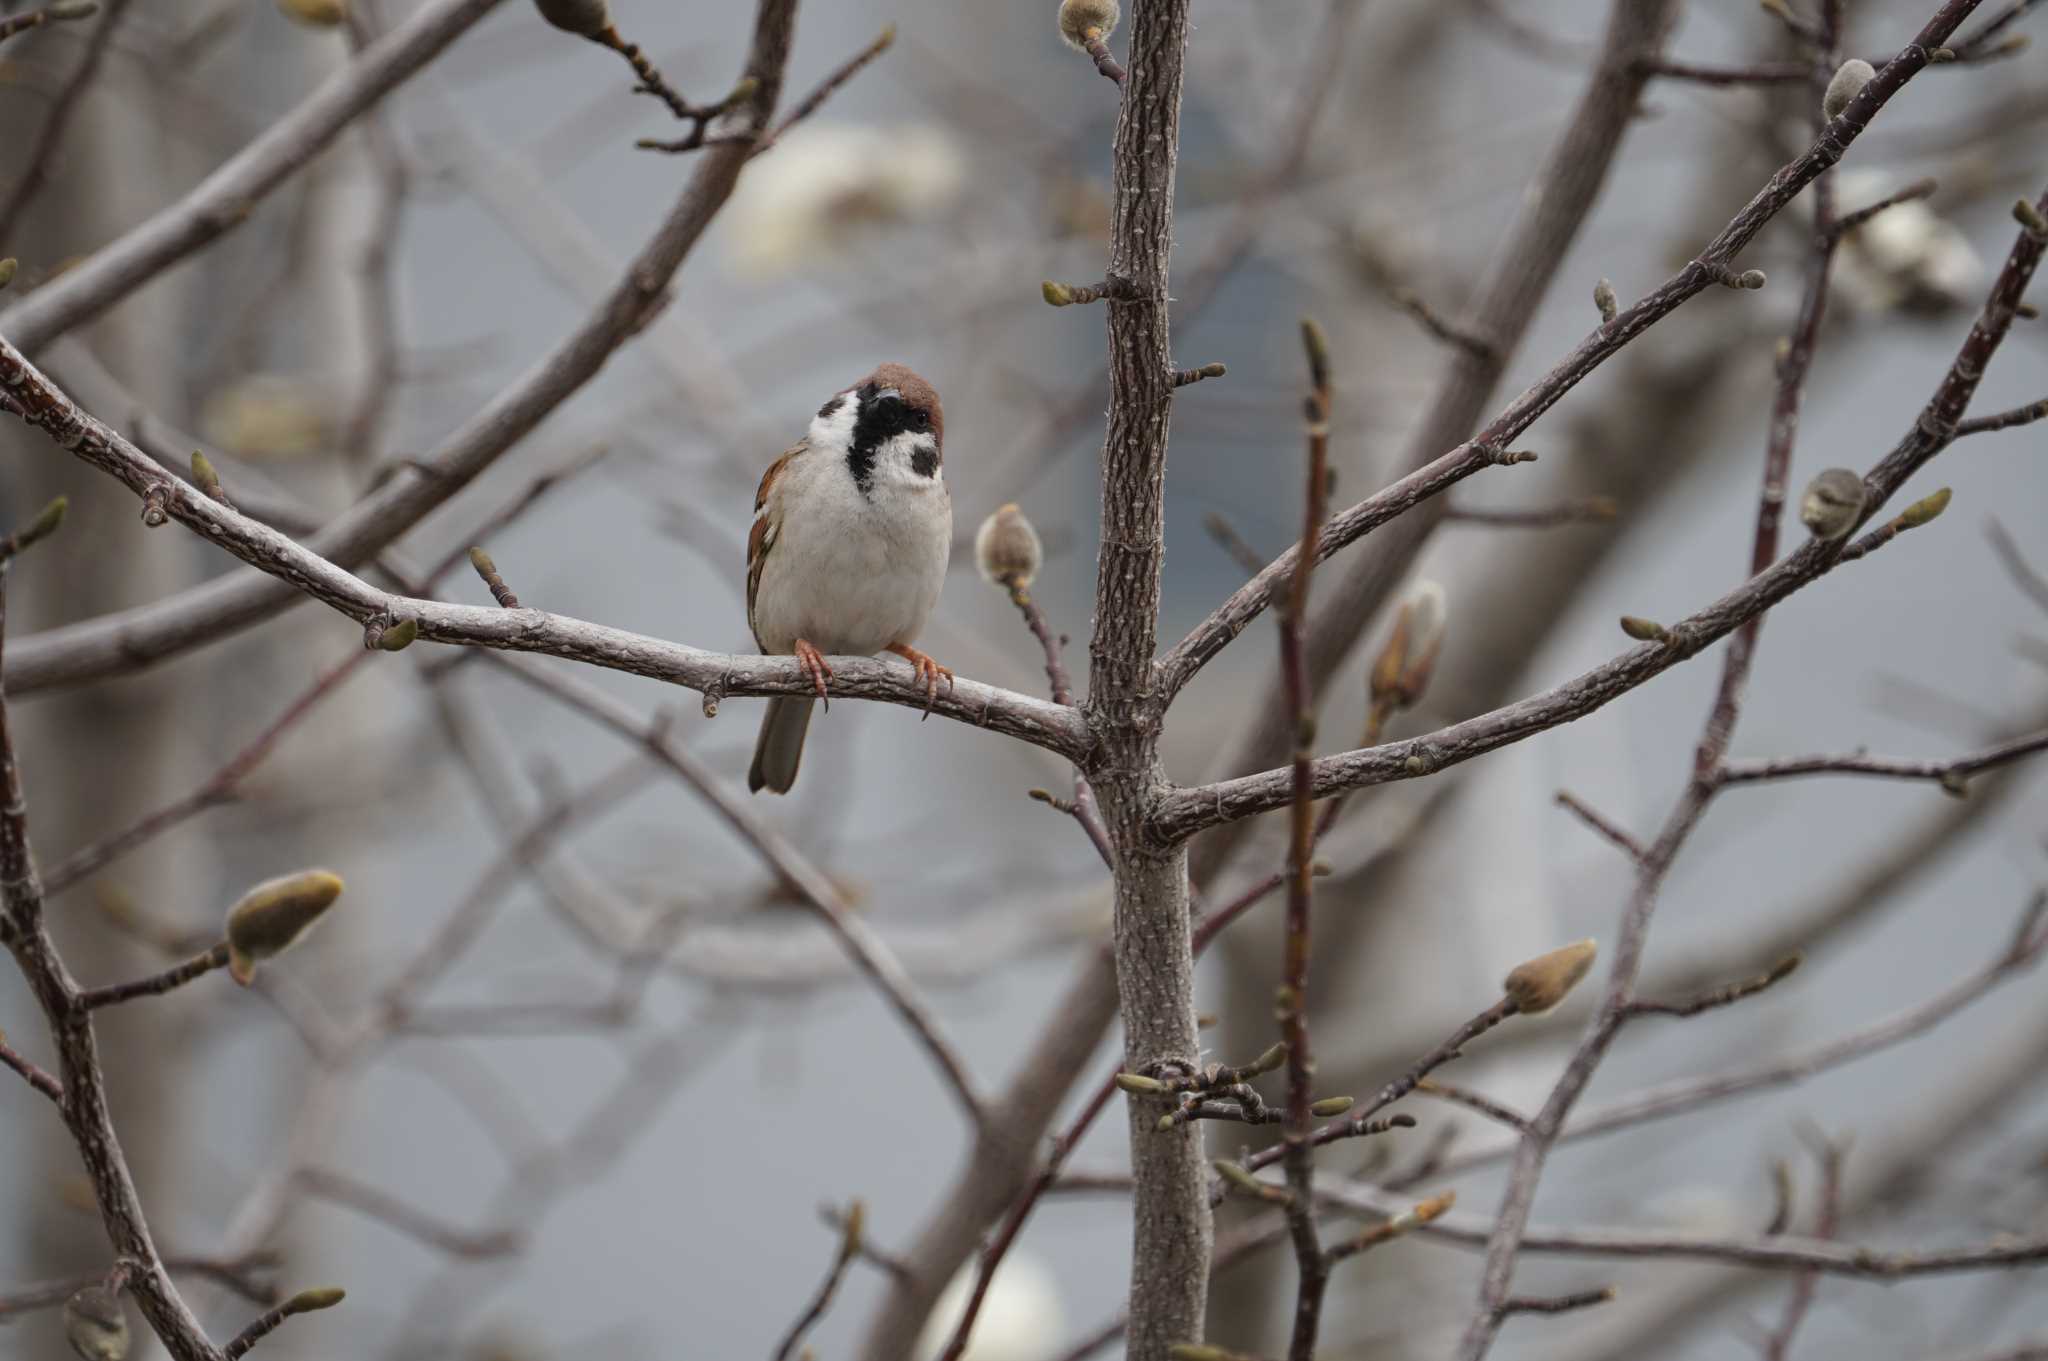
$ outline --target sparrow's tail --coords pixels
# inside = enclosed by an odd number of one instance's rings
[[[758,792],[765,787],[775,793],[788,793],[796,778],[805,738],[815,700],[808,697],[777,697],[770,700],[763,721],[749,774],[749,791]]]

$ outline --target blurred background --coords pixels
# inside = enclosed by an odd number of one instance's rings
[[[218,978],[102,1016],[116,1115],[161,1248],[183,1258],[278,1252],[283,1286],[345,1285],[344,1310],[288,1325],[263,1346],[280,1359],[766,1356],[822,1275],[837,1241],[819,1210],[860,1196],[877,1247],[905,1245],[947,1191],[967,1143],[949,1094],[884,1004],[744,842],[626,743],[495,668],[423,647],[356,666],[220,806],[69,887],[51,907],[60,946],[88,983],[159,969],[253,879],[317,864],[348,879],[344,911],[247,993]],[[749,170],[652,325],[572,401],[391,555],[411,571],[439,560],[543,473],[577,471],[486,543],[524,602],[712,649],[746,649],[743,548],[755,480],[827,396],[886,359],[918,367],[944,394],[957,535],[1015,500],[1049,540],[1035,594],[1085,677],[1105,385],[1101,312],[1046,308],[1038,281],[1102,277],[1116,90],[1055,37],[1052,4],[813,3],[801,8],[789,99],[894,23],[896,45]],[[237,495],[330,517],[453,428],[579,322],[673,201],[691,165],[632,146],[674,132],[617,59],[508,2],[213,247],[36,358],[94,412],[176,459],[203,444]],[[1164,640],[1177,639],[1244,579],[1203,521],[1219,512],[1265,557],[1298,534],[1300,315],[1320,318],[1337,354],[1337,504],[1391,480],[1447,354],[1401,299],[1456,319],[1582,87],[1607,11],[1591,0],[1210,4],[1196,6],[1176,218],[1176,359],[1229,366],[1175,401]],[[1536,528],[1450,520],[1419,565],[1450,600],[1446,650],[1407,736],[1554,684],[1618,652],[1617,614],[1675,618],[1737,584],[1747,564],[1776,344],[1796,308],[1808,205],[1800,202],[1743,256],[1771,286],[1704,294],[1579,386],[1523,440],[1542,461],[1477,477],[1450,494],[1461,511],[1533,510],[1612,497],[1617,515]],[[2041,778],[2024,763],[1953,800],[1927,784],[1821,779],[1730,792],[1668,880],[1646,975],[1662,992],[1733,980],[1800,946],[1808,967],[1744,1006],[1627,1033],[1587,1100],[1806,1048],[1928,999],[1999,953],[2048,856]],[[1646,835],[1683,785],[1720,650],[1586,719],[1439,776],[1357,798],[1323,849],[1316,1034],[1328,1091],[1370,1090],[1491,1001],[1511,964],[1569,939],[1613,936],[1629,865],[1552,801],[1561,787]],[[1783,1159],[1811,1225],[1819,1138],[1848,1139],[1842,1237],[1887,1248],[1967,1243],[2048,1223],[2048,990],[2021,976],[1925,1036],[1809,1082],[1560,1151],[1537,1206],[1540,1222],[1761,1233]],[[1067,776],[1044,752],[902,709],[844,703],[816,724],[798,790],[751,806],[828,869],[919,978],[980,1081],[998,1093],[1108,924],[1106,877],[1074,825],[1024,795]],[[2048,622],[1986,535],[1994,515],[2037,571],[2048,571],[2048,424],[1964,441],[1905,490],[1956,489],[1944,519],[1771,613],[1733,755],[1957,755],[2048,720]],[[0,50],[0,243],[30,287],[174,200],[410,8],[357,0],[351,27],[310,28],[255,0],[162,0],[31,33]],[[2040,191],[2048,91],[2039,52],[1927,72],[1887,109],[1838,176],[1845,209],[1932,174],[1941,190],[1845,248],[1790,481],[1880,458],[1927,400],[2011,241],[2010,201]],[[137,675],[18,702],[35,839],[45,865],[200,786],[326,671],[362,652],[353,623],[309,607]],[[1488,409],[1537,378],[1592,327],[1597,278],[1635,300],[1685,262],[1809,136],[1804,88],[1654,82],[1608,185]],[[13,576],[13,636],[145,603],[230,566],[191,533],[145,531],[131,496],[10,423],[0,434],[6,523],[67,492],[73,518]],[[1525,1257],[1520,1289],[1620,1288],[1606,1308],[1508,1328],[1504,1358],[1744,1355],[1781,1310],[1790,1277],[1701,1266]],[[1122,1307],[1129,1211],[1116,1197],[1067,1196],[1033,1216],[972,1357],[1050,1361]],[[1934,1358],[2048,1330],[2039,1276],[1993,1274],[1885,1286],[1824,1279],[1800,1347],[1811,1355]],[[0,1288],[102,1269],[107,1247],[71,1147],[40,1097],[0,1083]],[[1469,1311],[1479,1263],[1467,1249],[1412,1238],[1339,1275],[1321,1355],[1441,1356]],[[614,0],[616,23],[692,99],[722,96],[742,64],[750,6]],[[963,555],[923,645],[966,677],[1042,693],[1037,645]],[[1166,732],[1172,774],[1197,782],[1263,704],[1273,635],[1257,625],[1183,695]],[[1202,965],[1215,1056],[1241,1062],[1270,1043],[1278,905],[1244,919]],[[760,711],[551,662],[672,731],[736,788]],[[1493,1034],[1443,1076],[1533,1110],[1587,1011]],[[1293,1301],[1284,1247],[1217,1278],[1212,1337],[1271,1352]],[[345,1066],[331,1047],[459,912],[484,926],[474,945],[413,992],[400,1031]],[[1703,63],[1784,59],[1785,28],[1754,4],[1691,4],[1669,51]],[[1499,1144],[1479,1116],[1412,1097],[1421,1125],[1387,1150],[1337,1149],[1326,1170]],[[2048,396],[2048,330],[2016,328],[1973,410]],[[853,1356],[887,1277],[857,1269],[813,1338],[821,1357]],[[1850,51],[1890,52],[1925,22],[1930,0],[1854,4]],[[54,1310],[0,1319],[0,1354],[54,1358],[65,1346]],[[1363,722],[1365,649],[1323,703],[1333,749]],[[0,979],[0,1029],[46,1057],[40,1016],[13,970]],[[1279,863],[1270,827],[1209,887],[1220,900]],[[186,1276],[212,1334],[231,1336],[254,1306]],[[1122,1121],[1107,1120],[1074,1157],[1080,1172],[1122,1167]],[[1455,1178],[1462,1209],[1492,1212],[1496,1166]],[[487,600],[465,570],[450,598]]]

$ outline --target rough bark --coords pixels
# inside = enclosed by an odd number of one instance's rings
[[[1151,849],[1145,834],[1146,810],[1163,785],[1157,750],[1162,711],[1152,680],[1163,559],[1164,479],[1175,369],[1169,343],[1168,289],[1178,128],[1188,17],[1187,0],[1156,0],[1136,7],[1124,99],[1116,133],[1110,277],[1129,285],[1130,300],[1108,303],[1111,406],[1102,473],[1101,530],[1087,719],[1096,750],[1088,768],[1116,851],[1114,941],[1127,1068],[1138,1072],[1163,1063],[1194,1064],[1198,1056],[1185,851]],[[1194,1121],[1159,1133],[1156,1103],[1127,1097],[1135,1189],[1129,1354],[1133,1361],[1164,1361],[1169,1345],[1201,1338],[1212,1238],[1200,1128]]]

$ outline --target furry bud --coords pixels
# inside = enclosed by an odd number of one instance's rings
[[[1120,10],[1116,0],[1063,0],[1058,10],[1058,24],[1061,38],[1075,49],[1084,50],[1089,39],[1106,40],[1120,21]]]
[[[334,903],[344,888],[341,878],[325,870],[309,870],[266,881],[248,890],[227,914],[226,925],[230,972],[237,982],[246,986],[252,981],[257,961],[280,954],[293,945]]]
[[[1604,323],[1614,321],[1619,309],[1617,294],[1611,281],[1602,277],[1596,284],[1592,295]]]
[[[1504,992],[1520,1015],[1542,1015],[1558,1006],[1590,969],[1597,956],[1596,942],[1589,938],[1527,960],[1510,972],[1503,983]]]
[[[1341,1115],[1348,1111],[1354,1102],[1351,1096],[1333,1096],[1313,1102],[1310,1106],[1310,1114],[1318,1118],[1328,1118]]]
[[[80,1290],[64,1301],[63,1314],[67,1339],[75,1353],[84,1361],[123,1361],[129,1352],[130,1336],[125,1310],[117,1293],[103,1285],[94,1285]]]
[[[1142,1095],[1159,1095],[1167,1093],[1168,1089],[1165,1084],[1155,1079],[1139,1074],[1127,1072],[1120,1072],[1115,1075],[1115,1083],[1118,1088],[1128,1093]]]
[[[1851,58],[1842,63],[1828,83],[1823,96],[1822,107],[1824,115],[1830,121],[1838,117],[1870,81],[1875,77],[1876,71],[1870,63],[1860,58]]]
[[[1031,584],[1042,562],[1042,543],[1035,529],[1015,503],[1002,506],[982,522],[975,536],[975,556],[980,575],[990,583],[1014,590],[1022,590]]]
[[[1439,584],[1426,580],[1418,582],[1398,610],[1393,629],[1368,678],[1368,694],[1375,705],[1405,710],[1418,702],[1426,688],[1444,638],[1447,617],[1446,593]]]
[[[1851,469],[1829,468],[1817,475],[1809,482],[1802,495],[1799,511],[1801,521],[1817,539],[1832,542],[1846,536],[1858,521],[1866,500],[1866,489],[1862,478]]]
[[[612,26],[606,0],[534,0],[535,6],[543,19],[554,27],[570,33],[595,39]]]
[[[13,257],[0,258],[0,289],[6,288],[12,281],[18,271],[18,260]]]
[[[2048,218],[2030,201],[2023,198],[2015,201],[2012,210],[2013,217],[2019,223],[2032,235],[2038,238],[2048,238]]]
[[[307,27],[330,28],[342,24],[347,16],[346,0],[275,0],[281,13]]]

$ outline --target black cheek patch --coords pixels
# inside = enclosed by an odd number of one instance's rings
[[[916,475],[929,479],[936,475],[939,464],[939,457],[936,449],[925,445],[920,445],[914,449],[912,456],[912,469]]]

